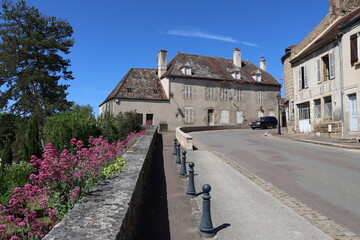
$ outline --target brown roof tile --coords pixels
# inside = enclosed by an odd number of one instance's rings
[[[164,100],[168,100],[156,72],[156,69],[138,69],[132,68],[124,77],[118,84],[101,105],[106,102],[112,99],[131,99]]]
[[[233,63],[233,59],[197,55],[181,53],[178,53],[172,60],[168,65],[167,71],[165,73],[161,78],[168,77],[181,77],[197,79],[202,79],[226,81],[237,81],[232,77],[231,73],[236,67]],[[251,73],[255,71],[260,68],[248,61],[242,61],[241,74],[241,80],[237,82],[271,85],[281,86],[280,85],[273,76],[268,73],[262,70],[260,70],[263,76],[263,82],[256,82],[253,78]],[[184,75],[180,68],[186,64],[190,64],[192,71],[192,76]]]

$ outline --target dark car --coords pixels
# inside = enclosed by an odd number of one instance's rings
[[[255,122],[251,122],[250,125],[252,129],[259,128],[264,129],[269,127],[273,127],[273,128],[277,127],[278,123],[277,119],[275,117],[271,116],[266,116],[262,117],[259,117]]]

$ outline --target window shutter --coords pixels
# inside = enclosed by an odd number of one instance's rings
[[[301,67],[299,67],[298,70],[298,90],[301,90],[302,88],[302,80],[301,71]]]
[[[335,77],[334,74],[335,67],[334,62],[334,53],[332,52],[330,53],[329,54],[329,78],[332,79]]]
[[[350,42],[351,58],[351,63],[352,65],[357,62],[359,57],[358,54],[358,46],[357,41],[358,41],[357,37],[358,38],[357,34],[354,34],[350,36]]]
[[[321,59],[317,59],[317,82],[320,83],[321,83]]]
[[[308,81],[307,74],[307,70],[306,66],[303,67],[304,73],[304,88],[308,88]]]

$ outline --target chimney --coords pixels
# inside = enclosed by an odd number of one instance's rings
[[[160,50],[158,53],[158,74],[159,78],[166,72],[167,68],[167,51],[165,50]]]
[[[233,64],[238,67],[241,68],[241,53],[240,49],[236,48],[233,51]]]
[[[264,70],[265,72],[266,70],[266,61],[263,55],[260,60],[260,69]]]

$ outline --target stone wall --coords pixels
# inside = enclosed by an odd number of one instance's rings
[[[145,203],[146,195],[151,194],[147,190],[147,184],[152,165],[151,162],[155,141],[157,134],[157,128],[154,126],[147,131],[123,157],[126,159],[127,165],[124,169],[125,171],[108,180],[104,180],[98,183],[96,187],[90,191],[88,195],[80,201],[75,206],[60,223],[56,225],[50,233],[42,239],[48,240],[63,239],[75,239],[80,240],[84,239],[111,240],[137,239],[141,229],[140,222]]]

